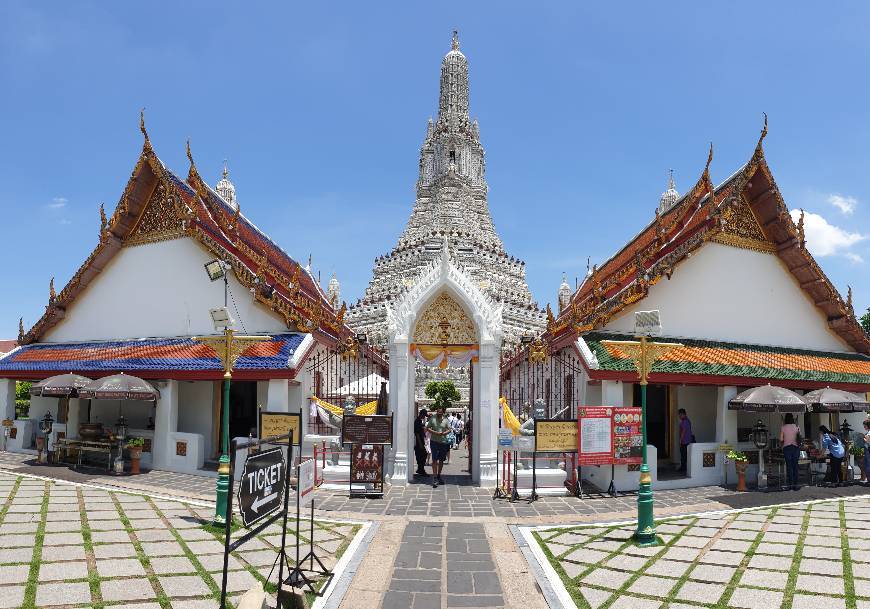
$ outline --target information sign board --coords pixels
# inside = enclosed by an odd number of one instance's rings
[[[578,445],[577,439],[578,427],[576,420],[547,420],[535,419],[535,452],[576,452]]]
[[[630,407],[619,407],[613,409],[612,426],[613,458],[613,464],[638,464],[642,462],[643,450],[642,422],[641,418],[642,408]]]
[[[578,465],[595,465],[608,464],[612,462],[612,424],[611,420],[614,408],[610,407],[581,407],[578,411]]]
[[[314,497],[315,491],[315,476],[316,468],[314,459],[308,459],[299,463],[299,478],[298,482],[299,506],[306,506],[310,504]]]
[[[299,446],[301,438],[301,414],[297,413],[277,412],[260,410],[259,417],[259,438],[266,438],[284,435],[292,432],[293,435],[292,444]],[[287,439],[276,443],[286,445]]]
[[[498,446],[504,448],[511,448],[513,444],[513,434],[512,430],[508,429],[499,429],[498,440]]]
[[[342,443],[349,444],[393,444],[393,415],[347,415],[343,417],[342,436]]]
[[[383,475],[384,449],[382,444],[359,444],[352,447],[350,472],[351,484],[358,483],[383,483]]]
[[[518,436],[513,436],[513,449],[519,451],[525,451],[530,452],[534,450],[535,446],[535,440],[534,436],[516,435]]]
[[[273,513],[281,508],[284,488],[286,481],[286,464],[284,458],[284,449],[277,447],[265,451],[247,454],[238,488],[238,502],[244,526],[248,527]]]

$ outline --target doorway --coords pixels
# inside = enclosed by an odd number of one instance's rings
[[[257,436],[257,409],[256,405],[257,385],[256,381],[233,381],[230,385],[230,399],[229,434],[230,440],[237,437],[247,438],[249,434],[253,436]],[[223,409],[221,411],[223,417]]]
[[[660,385],[648,384],[647,389],[647,433],[648,443],[656,447],[659,460],[667,460],[670,456],[670,447],[669,443],[671,419],[669,405],[669,390],[667,385]],[[633,388],[633,403],[637,406],[641,406],[641,387],[638,383]]]

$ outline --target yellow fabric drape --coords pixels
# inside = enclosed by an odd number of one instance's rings
[[[429,366],[436,366],[442,369],[452,366],[462,367],[474,362],[478,362],[478,345],[441,345],[419,344],[413,343],[409,346],[411,355]]]
[[[500,397],[499,401],[502,407],[502,416],[505,426],[511,430],[513,435],[519,435],[521,424],[520,422],[511,410],[505,397]]]
[[[376,400],[357,406],[354,414],[366,416],[373,415],[376,413],[377,405],[377,400]],[[324,401],[315,396],[311,396],[311,399],[334,415],[338,416],[342,416],[344,413],[344,409]]]

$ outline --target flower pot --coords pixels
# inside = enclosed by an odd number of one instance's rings
[[[745,461],[735,461],[735,468],[738,477],[738,481],[736,490],[739,492],[744,492],[748,490],[746,486],[746,471],[749,464]]]
[[[131,461],[131,467],[130,474],[140,474],[140,462],[142,451],[142,447],[128,447],[129,452]]]

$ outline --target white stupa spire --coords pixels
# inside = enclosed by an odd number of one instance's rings
[[[238,203],[236,199],[236,194],[235,187],[229,179],[227,161],[225,158],[222,177],[216,185],[215,190],[233,209],[238,209]]]

